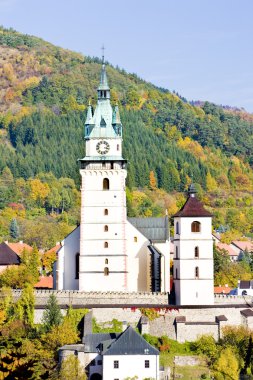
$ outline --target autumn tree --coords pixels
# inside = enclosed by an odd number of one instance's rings
[[[151,190],[152,190],[156,189],[157,185],[156,178],[154,172],[155,171],[150,171],[149,178],[149,185]]]
[[[73,354],[70,354],[70,355],[62,360],[59,375],[59,380],[71,380],[75,379],[76,380],[86,380],[87,378],[85,371],[79,360],[77,356]]]

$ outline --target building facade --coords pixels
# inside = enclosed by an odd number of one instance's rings
[[[184,205],[174,216],[174,253],[173,278],[176,301],[176,305],[212,305],[214,301],[213,259],[212,217],[212,215],[207,211],[196,197],[196,191],[193,185],[190,185],[188,193],[188,199]]]
[[[86,156],[80,160],[81,188],[81,225],[62,241],[58,254],[55,276],[55,289],[90,291],[120,291],[124,292],[149,291],[156,291],[169,292],[169,285],[170,254],[168,234],[168,218],[149,218],[143,219],[135,218],[127,219],[126,198],[127,161],[122,157],[122,126],[118,106],[112,107],[110,101],[110,90],[108,83],[105,65],[103,61],[97,96],[97,104],[94,111],[91,105],[88,106],[85,128],[85,136]],[[157,235],[154,231],[163,232]]]

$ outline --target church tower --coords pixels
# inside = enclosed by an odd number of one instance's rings
[[[214,302],[213,263],[212,217],[202,204],[196,197],[196,191],[194,185],[190,185],[188,192],[188,199],[182,208],[174,216],[174,259],[173,280],[175,289],[176,305],[212,305]]]
[[[122,126],[117,104],[113,109],[110,102],[110,90],[108,83],[105,64],[103,59],[100,82],[97,92],[97,103],[94,113],[90,103],[88,107],[85,128],[86,156],[80,160],[81,167],[80,172],[82,180],[81,187],[81,213],[80,236],[80,255],[76,259],[79,263],[79,290],[92,291],[128,291],[127,275],[128,271],[127,265],[128,261],[126,243],[126,226],[127,220],[126,205],[125,182],[127,174],[126,167],[126,161],[122,157]]]

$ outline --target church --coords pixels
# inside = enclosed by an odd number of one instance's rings
[[[81,191],[81,218],[80,225],[61,242],[61,248],[58,250],[54,273],[54,289],[61,290],[78,290],[88,292],[110,291],[115,292],[170,292],[170,251],[168,217],[156,218],[127,218],[126,195],[127,162],[122,156],[123,127],[121,121],[118,106],[112,107],[110,100],[110,89],[108,83],[105,64],[103,59],[100,81],[97,91],[97,104],[94,112],[90,103],[88,107],[85,128],[85,142],[86,154],[84,158],[80,159]]]

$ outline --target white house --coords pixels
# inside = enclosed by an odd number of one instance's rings
[[[112,107],[110,103],[110,94],[105,67],[103,62],[98,93],[98,100],[94,113],[90,104],[88,108],[85,129],[86,156],[80,160],[80,172],[82,180],[81,189],[81,221],[80,226],[64,239],[58,252],[57,262],[55,268],[55,288],[59,290],[104,291],[120,291],[125,292],[148,291],[156,291],[169,292],[170,251],[168,237],[168,217],[143,219],[135,218],[127,219],[125,183],[127,172],[126,160],[122,156],[122,126],[118,106]]]
[[[196,191],[193,185],[190,185],[188,192],[188,199],[181,209],[174,215],[174,251],[173,282],[175,291],[176,305],[210,305],[214,303],[213,261],[213,249],[212,226],[212,215],[204,208],[202,204],[196,197]]]
[[[123,380],[127,377],[132,377],[137,376],[139,380],[147,378],[159,379],[159,351],[148,343],[145,339],[130,326],[126,330],[121,333],[108,333],[88,334],[83,337],[83,344],[73,345],[66,345],[59,349],[60,361],[67,356],[73,354],[77,356],[81,365],[85,367],[88,376],[88,380]]]

